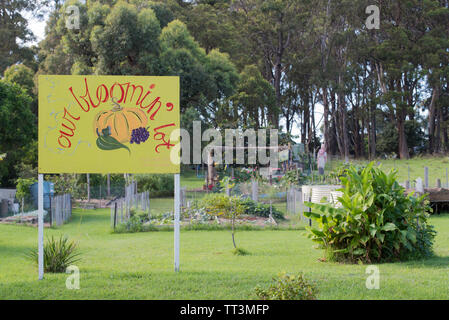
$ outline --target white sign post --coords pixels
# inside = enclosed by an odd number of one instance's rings
[[[174,177],[174,198],[175,196],[174,203],[174,259],[174,264],[175,272],[178,272],[180,268],[179,256],[180,242],[180,200],[181,195],[180,184],[180,174],[175,174]]]
[[[44,237],[44,212],[43,214],[44,208],[44,193],[43,178],[43,174],[39,174],[38,177],[38,262],[39,276],[39,280],[42,280],[44,276],[44,243],[43,245]]]

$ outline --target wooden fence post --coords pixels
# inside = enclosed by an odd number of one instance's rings
[[[53,199],[54,199],[51,195],[50,193],[50,206],[49,210],[48,214],[49,212],[50,222],[50,226],[53,226]]]
[[[89,203],[90,201],[90,175],[88,172],[87,177],[87,199]]]
[[[120,207],[121,211],[120,222],[123,223],[124,206],[124,204],[125,200],[123,198],[120,202]]]
[[[429,188],[429,168],[427,167],[423,168],[425,169],[425,188]]]
[[[115,226],[114,225],[114,220],[115,222],[114,215],[114,206],[111,206],[110,209],[110,217],[111,227]]]
[[[147,208],[149,220],[151,223],[151,206],[150,195],[148,191],[146,198],[147,200]]]
[[[116,228],[117,212],[117,202],[114,202],[114,231]]]

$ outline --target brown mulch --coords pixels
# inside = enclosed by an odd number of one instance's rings
[[[33,216],[10,216],[12,217],[8,217],[1,219],[0,220],[0,224],[14,224],[14,225],[18,224],[28,226],[36,227],[38,226],[38,222],[37,217]],[[44,227],[50,227],[52,226],[48,223],[44,223]]]
[[[76,205],[80,207],[93,206],[96,208],[105,208],[109,207],[107,205],[112,199],[113,198],[109,199],[90,199],[90,201],[84,200],[76,200]]]

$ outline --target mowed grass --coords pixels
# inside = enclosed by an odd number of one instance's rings
[[[447,168],[449,172],[449,157],[446,156],[442,157],[437,157],[427,156],[425,157],[415,157],[409,160],[391,159],[378,159],[374,161],[376,164],[380,163],[383,170],[387,172],[392,169],[396,169],[398,172],[398,181],[403,183],[408,180],[412,182],[419,177],[424,180],[425,167],[429,167],[429,187],[436,187],[437,183],[437,178],[441,180],[442,187],[447,187],[446,172]],[[329,163],[328,170],[334,169],[339,165],[343,163],[342,161],[334,161]],[[370,161],[364,160],[352,160],[351,163],[358,164],[366,164]],[[410,180],[409,177],[409,167],[410,169]]]
[[[173,232],[157,232],[134,234],[110,234],[109,210],[84,211],[75,210],[71,223],[57,229],[45,229],[46,236],[66,235],[78,242],[83,254],[78,266],[80,270],[80,290],[68,290],[65,285],[68,274],[46,274],[43,281],[37,281],[37,267],[23,256],[37,244],[37,228],[12,225],[0,225],[0,299],[256,299],[253,289],[258,285],[268,286],[272,277],[283,271],[293,273],[304,272],[307,278],[316,282],[320,292],[318,299],[449,299],[449,216],[432,217],[431,221],[435,224],[438,232],[435,248],[436,256],[431,259],[413,262],[380,264],[380,290],[366,290],[366,265],[347,265],[318,261],[323,252],[313,248],[313,243],[305,236],[304,231],[239,231],[236,236],[238,245],[251,253],[246,256],[233,256],[230,231],[181,231],[181,272],[173,273]]]
[[[187,170],[187,169],[182,172],[181,177],[181,187],[185,187],[189,190],[196,189],[202,189],[204,184],[205,184],[204,177],[197,177],[196,172],[196,170]],[[200,174],[204,174],[202,170],[200,170]]]

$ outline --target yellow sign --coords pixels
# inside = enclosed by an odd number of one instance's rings
[[[115,76],[57,76],[41,75],[39,81],[39,173],[179,173],[179,156],[173,161],[172,151],[179,142],[180,112],[180,96],[179,77]]]

